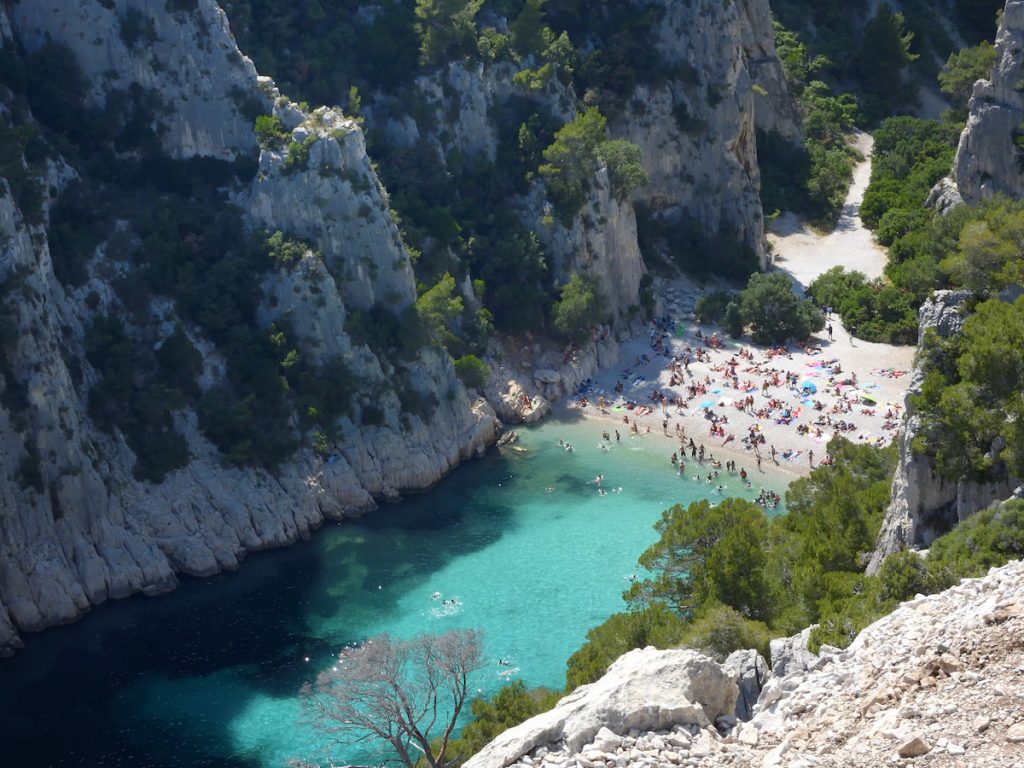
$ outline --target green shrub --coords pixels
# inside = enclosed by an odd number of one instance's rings
[[[781,271],[768,274],[754,274],[739,297],[740,310],[744,324],[750,327],[754,341],[760,344],[783,344],[790,338],[805,339],[812,333],[824,328],[824,317],[811,301],[795,295],[791,281]]]
[[[481,360],[474,355],[466,355],[455,360],[454,365],[457,374],[467,388],[478,389],[482,388],[486,383],[489,376],[489,369],[486,363]]]
[[[269,115],[260,115],[255,118],[255,131],[259,145],[264,149],[277,150],[282,149],[290,139],[290,132],[286,130],[282,122],[277,116]]]
[[[729,606],[713,603],[706,604],[687,626],[681,637],[680,645],[698,650],[721,662],[734,650],[754,649],[766,659],[770,658],[769,644],[771,633],[767,625],[762,622],[748,619],[742,614]]]
[[[731,292],[723,290],[716,290],[700,296],[695,305],[695,314],[699,323],[706,324],[715,323],[721,320],[725,313],[726,309],[735,296]]]
[[[553,306],[553,324],[556,330],[574,343],[582,344],[588,341],[593,328],[607,318],[607,300],[602,294],[595,278],[575,272],[562,288],[560,300]]]

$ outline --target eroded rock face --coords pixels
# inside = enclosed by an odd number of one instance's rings
[[[166,108],[160,119],[167,129],[161,138],[164,149],[174,157],[204,156],[233,161],[238,155],[254,155],[257,149],[252,116],[244,116],[249,101],[266,108],[266,97],[255,89],[257,73],[251,61],[238,51],[224,12],[214,0],[197,0],[194,10],[171,11],[172,4],[147,0],[80,0],[36,0],[12,4],[9,10],[14,36],[30,53],[50,41],[66,44],[73,51],[90,85],[90,101],[101,107],[112,93],[138,86],[158,96]]]
[[[555,708],[505,732],[465,764],[469,768],[504,768],[535,748],[558,745],[573,753],[579,752],[601,733],[603,738],[598,746],[614,749],[613,736],[627,734],[633,729],[640,731],[666,730],[678,726],[694,726],[696,731],[709,726],[720,716],[733,714],[738,690],[733,678],[718,664],[695,651],[636,649],[621,656],[598,682],[580,687],[561,701]]]
[[[754,115],[756,127],[765,132],[778,134],[793,144],[802,144],[804,138],[802,120],[798,106],[789,91],[784,70],[775,49],[770,7],[768,0],[746,0],[737,4],[741,15],[742,43],[748,69],[754,84]]]
[[[135,457],[121,435],[101,432],[88,415],[88,393],[98,376],[85,359],[83,338],[94,317],[120,308],[112,282],[128,268],[96,252],[84,286],[68,290],[54,277],[45,228],[28,223],[7,194],[0,198],[0,232],[6,245],[0,267],[5,315],[17,330],[15,343],[6,345],[2,389],[24,391],[26,404],[14,410],[0,406],[0,656],[19,646],[18,633],[71,621],[107,599],[168,591],[176,585],[177,573],[204,576],[237,566],[248,551],[287,544],[305,537],[325,519],[360,514],[409,490],[428,489],[464,458],[480,454],[496,437],[497,420],[484,400],[470,400],[445,353],[426,346],[404,370],[406,384],[437,405],[425,414],[405,413],[392,384],[392,365],[346,337],[346,314],[380,304],[398,312],[416,298],[412,273],[380,184],[370,167],[360,128],[334,110],[304,113],[280,95],[235,48],[219,7],[201,0],[193,13],[167,12],[164,3],[50,3],[14,5],[14,36],[30,50],[46,37],[72,47],[93,85],[92,97],[98,104],[113,90],[141,84],[177,105],[164,136],[165,150],[177,157],[200,155],[228,159],[256,151],[251,119],[241,117],[235,105],[251,99],[272,106],[296,141],[309,143],[307,163],[286,171],[281,151],[264,149],[253,185],[236,193],[254,225],[309,240],[317,251],[264,277],[265,304],[256,319],[264,325],[287,318],[303,355],[320,363],[338,356],[362,380],[386,416],[377,426],[362,425],[359,414],[371,401],[365,392],[337,425],[339,437],[326,460],[303,447],[273,473],[255,468],[230,468],[199,430],[196,413],[186,408],[175,414],[175,425],[188,444],[192,461],[156,485],[134,478]],[[133,9],[152,18],[157,40],[149,47],[126,47],[119,35],[119,19]],[[224,361],[198,328],[185,329],[205,359],[201,387],[216,386],[225,376]],[[180,321],[172,299],[156,298],[142,323],[160,342]],[[59,190],[75,174],[66,164],[51,160],[46,186]]]
[[[987,483],[950,480],[940,474],[929,456],[916,453],[912,445],[921,428],[919,417],[913,413],[911,402],[913,395],[919,393],[924,374],[919,367],[913,371],[905,402],[905,411],[898,438],[899,457],[888,508],[867,568],[868,574],[877,574],[885,557],[902,549],[927,547],[931,541],[961,521],[995,501],[1007,497],[1019,481],[1011,477]],[[926,330],[931,328],[941,337],[946,338],[960,331],[964,321],[963,304],[970,294],[965,291],[937,291],[919,310],[919,346],[923,341]]]
[[[754,96],[744,41],[749,42],[757,60],[768,56],[768,49],[758,47],[750,20],[765,21],[758,2],[721,3],[716,0],[698,0],[692,3],[666,3],[666,12],[658,34],[658,50],[667,63],[695,72],[689,79],[676,79],[661,87],[639,86],[627,106],[626,115],[613,123],[612,133],[639,144],[651,181],[635,195],[659,215],[671,221],[685,216],[701,224],[708,232],[729,232],[752,249],[764,267],[768,266],[759,193],[760,180],[756,157]],[[762,41],[771,34],[770,25],[766,32],[755,36]]]
[[[963,200],[973,204],[1001,192],[1014,198],[1024,196],[1024,175],[1020,159],[1022,153],[1015,147],[1015,139],[1021,132],[1024,119],[1024,93],[1018,88],[1024,76],[1024,0],[1007,0],[996,38],[997,60],[990,79],[977,81],[970,101],[968,122],[961,135],[954,165],[953,176]]]

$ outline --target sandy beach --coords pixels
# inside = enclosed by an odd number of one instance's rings
[[[756,482],[760,455],[760,471],[801,477],[826,458],[826,444],[837,433],[858,444],[888,445],[896,437],[916,348],[870,343],[852,338],[835,314],[827,319],[834,332],[821,331],[804,347],[791,343],[781,350],[755,347],[748,338],[733,341],[716,325],[698,325],[693,318],[693,305],[703,290],[686,279],[664,285],[661,297],[666,316],[620,346],[618,367],[600,371],[568,402],[556,407],[593,420],[598,440],[605,431],[611,440],[639,438],[665,441],[665,461],[684,460],[686,474],[705,476],[720,462],[722,472],[732,460]],[[840,265],[865,272],[870,277],[882,276],[886,255],[860,221],[859,208],[870,173],[871,137],[860,133],[855,142],[866,158],[855,167],[853,183],[835,231],[817,235],[790,213],[780,220],[770,236],[777,268],[789,274],[800,290],[829,268]],[[704,446],[704,463],[693,454]]]

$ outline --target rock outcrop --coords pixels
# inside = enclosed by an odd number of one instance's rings
[[[724,3],[713,0],[697,0],[691,4],[668,3],[658,34],[658,51],[666,63],[689,74],[659,86],[639,85],[627,106],[625,116],[612,122],[612,133],[640,145],[651,182],[635,196],[659,217],[677,223],[687,220],[698,223],[706,232],[729,234],[752,249],[763,267],[769,266],[759,194],[760,179],[756,156],[754,95],[748,61],[760,61],[765,72],[772,71],[768,64],[773,51],[770,29],[754,31],[753,23],[768,23],[760,0]]]
[[[921,429],[920,418],[913,412],[912,399],[919,390],[925,373],[918,366],[913,372],[905,400],[905,411],[898,438],[899,457],[890,500],[867,570],[868,574],[877,574],[885,557],[901,549],[926,547],[937,537],[971,515],[998,500],[1006,498],[1019,481],[1008,477],[987,482],[948,479],[939,473],[931,457],[914,451],[913,444]],[[965,291],[939,291],[922,305],[919,314],[919,346],[923,343],[925,331],[932,328],[943,339],[960,331],[964,319],[963,304],[970,295]]]
[[[96,106],[104,105],[111,94],[139,87],[158,97],[165,108],[159,118],[166,128],[160,139],[167,154],[182,158],[197,156],[231,160],[240,155],[254,155],[257,149],[252,116],[245,116],[253,103],[259,109],[266,106],[266,97],[254,89],[257,73],[251,61],[239,53],[224,13],[214,0],[200,0],[190,3],[152,2],[145,0],[83,0],[71,4],[63,0],[33,0],[9,5],[10,25],[18,42],[31,52],[50,42],[65,44],[72,50],[89,84],[89,100]]]
[[[705,667],[714,663],[704,658],[696,668],[688,651],[632,651],[614,664],[604,678],[564,699],[555,709],[506,732],[466,763],[473,768],[557,768],[642,768],[646,766],[684,766],[758,768],[870,768],[925,756],[928,766],[994,768],[1017,762],[1024,737],[1024,699],[1019,695],[1024,629],[1024,562],[1017,561],[939,594],[910,601],[862,631],[847,650],[822,647],[820,659],[810,669],[794,671],[766,686],[750,721],[737,723],[719,717],[720,730],[708,725],[700,712],[689,709],[692,695],[712,681],[717,692],[718,678]],[[673,680],[672,698],[651,697],[657,717],[628,719],[615,707],[591,709],[608,716],[588,719],[578,731],[569,726],[574,704],[599,691],[618,702],[627,698],[615,688],[638,691],[665,678]],[[624,678],[620,667],[627,660],[640,674]],[[639,701],[630,706],[645,710]]]
[[[0,231],[5,245],[0,267],[4,319],[15,331],[4,344],[0,414],[0,656],[19,646],[19,634],[72,620],[108,599],[172,590],[178,573],[201,576],[236,567],[248,551],[287,544],[309,535],[325,519],[362,513],[406,491],[428,489],[463,459],[480,453],[495,439],[497,421],[484,401],[471,402],[445,353],[427,346],[403,365],[403,382],[420,400],[436,404],[427,413],[406,412],[393,384],[395,365],[346,337],[346,313],[380,304],[398,312],[416,298],[411,268],[379,182],[370,167],[359,126],[333,110],[305,113],[282,97],[236,48],[221,11],[212,0],[198,0],[193,11],[170,11],[171,3],[44,2],[12,5],[12,35],[29,51],[46,41],[68,45],[78,57],[98,105],[114,91],[141,85],[174,106],[162,135],[164,150],[173,156],[235,159],[258,151],[247,104],[272,108],[309,156],[285,173],[282,152],[265,149],[252,188],[235,190],[253,224],[307,239],[316,247],[297,262],[263,276],[265,303],[256,319],[265,325],[287,318],[303,355],[318,363],[339,356],[364,384],[350,415],[339,419],[328,459],[306,446],[275,470],[229,467],[199,429],[196,412],[186,408],[174,413],[175,428],[187,441],[191,461],[156,485],[134,478],[135,456],[122,435],[100,431],[89,415],[89,390],[99,377],[86,360],[84,336],[95,317],[121,307],[112,283],[129,269],[99,249],[88,264],[88,280],[78,289],[62,285],[54,275],[45,226],[26,219],[8,191],[0,200]],[[131,322],[161,342],[182,321],[172,299],[159,296]],[[205,358],[201,387],[213,387],[225,378],[224,361],[199,327],[185,331]],[[50,160],[46,188],[59,191],[76,173],[60,160]],[[127,19],[146,36],[147,44],[131,44],[123,26]],[[372,404],[384,418],[364,421],[359,414]]]
[[[609,753],[623,746],[621,736],[636,731],[668,730],[678,726],[692,726],[694,731],[678,732],[678,740],[689,745],[693,735],[708,727],[720,716],[733,714],[737,696],[737,687],[732,677],[717,663],[697,652],[686,650],[659,651],[648,648],[634,650],[620,657],[597,683],[582,686],[559,702],[555,708],[503,733],[465,764],[469,768],[505,768],[532,750],[543,749],[547,763],[566,762],[555,758],[554,753],[569,757],[581,753]]]
[[[1017,145],[1018,138],[1024,134],[1024,92],[1020,88],[1024,75],[1024,0],[1007,0],[1000,22],[996,40],[997,60],[990,79],[977,81],[970,101],[968,122],[961,135],[954,164],[953,177],[963,200],[968,203],[974,203],[1000,193],[1015,197],[1024,196],[1024,155]]]
[[[776,134],[794,144],[802,144],[804,138],[801,113],[795,100],[789,92],[784,70],[776,52],[769,0],[747,0],[738,4],[741,15],[742,44],[749,72],[754,84],[754,117],[756,127],[764,132]]]

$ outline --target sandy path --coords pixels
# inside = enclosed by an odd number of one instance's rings
[[[699,327],[692,320],[693,305],[701,290],[684,279],[669,284],[662,296],[672,322],[659,331],[665,344],[660,352],[653,348],[654,331],[621,344],[618,368],[599,371],[586,394],[588,405],[572,404],[586,418],[595,419],[595,432],[619,430],[625,439],[636,422],[638,435],[665,442],[666,461],[680,445],[675,426],[723,462],[734,458],[757,481],[757,458],[747,436],[764,435],[760,448],[762,472],[804,475],[826,455],[825,444],[836,433],[858,443],[886,444],[895,439],[915,351],[913,347],[876,344],[854,339],[842,326],[837,315],[830,318],[833,339],[826,330],[813,337],[810,351],[791,345],[784,354],[774,356],[744,340],[735,343],[711,325]],[[866,158],[855,167],[853,181],[835,231],[824,235],[811,231],[792,213],[779,218],[769,237],[775,252],[776,268],[786,273],[803,289],[822,273],[837,265],[861,271],[870,278],[881,277],[888,257],[861,221],[858,211],[871,174],[872,136],[859,133],[854,144]],[[688,355],[691,368],[681,384],[671,386],[670,362]],[[709,414],[728,419],[721,425],[731,440],[711,435]],[[684,405],[665,408],[652,398],[655,392],[684,399]],[[705,474],[710,466],[692,460],[686,451],[687,474]],[[717,330],[725,348],[709,350],[702,338]],[[653,407],[652,413],[638,417],[625,403]],[[753,409],[737,409],[736,401],[749,395],[754,399]],[[702,385],[708,391],[689,398],[689,384]],[[731,378],[727,363],[736,359],[737,382]],[[818,391],[809,396],[801,387],[809,381]],[[786,374],[797,375],[797,387],[786,385]],[[602,412],[595,405],[603,394],[609,406]],[[694,359],[698,349],[709,358],[699,362]],[[751,352],[752,360],[737,356],[742,349]],[[781,417],[787,409],[793,418],[784,423]],[[877,405],[863,400],[866,393]]]
[[[775,255],[775,267],[791,276],[804,289],[818,276],[832,267],[839,266],[863,272],[869,279],[882,276],[887,260],[887,252],[875,242],[872,233],[864,227],[859,215],[859,208],[870,179],[873,138],[867,133],[858,133],[854,145],[866,158],[855,166],[852,183],[834,231],[824,236],[814,232],[795,214],[788,212],[780,216],[774,223],[768,236]]]

